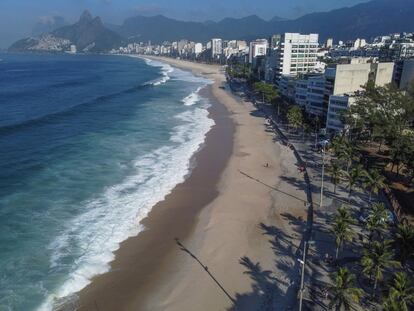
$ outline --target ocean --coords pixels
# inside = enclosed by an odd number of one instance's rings
[[[139,223],[157,202],[161,201],[178,183],[182,182],[191,170],[191,158],[202,145],[206,134],[214,124],[208,113],[209,101],[198,93],[210,81],[155,61],[123,56],[73,55],[28,55],[0,54],[0,310],[27,311],[33,310],[40,311],[51,310],[55,300],[75,293],[87,285],[93,276],[110,270],[109,264],[122,241],[137,234],[144,229]]]

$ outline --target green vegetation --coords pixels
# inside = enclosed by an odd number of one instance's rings
[[[358,164],[353,167],[353,168],[349,170],[350,164],[347,168],[347,171],[343,171],[343,175],[347,183],[348,189],[348,197],[351,198],[352,192],[357,184],[362,181],[362,180],[365,175],[365,171],[362,165]]]
[[[344,268],[340,268],[333,277],[333,285],[328,288],[332,296],[329,306],[329,308],[335,308],[335,310],[343,310],[350,311],[353,303],[358,303],[363,295],[363,291],[360,289],[355,287],[355,275],[351,274],[348,269]]]
[[[365,175],[365,180],[364,178],[363,184],[364,188],[368,189],[369,191],[369,202],[371,202],[372,198],[372,193],[378,194],[378,192],[382,189],[386,188],[385,179],[385,177],[379,173],[380,172],[376,169],[372,169],[368,171],[367,171]]]
[[[400,266],[399,262],[398,262],[393,259],[393,255],[390,249],[392,241],[388,240],[383,241],[374,241],[368,248],[364,250],[364,254],[361,260],[361,262],[363,269],[363,273],[371,280],[373,280],[373,295],[375,295],[379,281],[383,279],[383,273],[385,269],[392,268],[396,268]]]
[[[287,118],[290,126],[294,127],[296,131],[299,127],[302,127],[304,122],[303,112],[301,108],[300,107],[295,105],[290,108],[287,113]]]
[[[339,251],[345,242],[351,241],[354,234],[350,226],[355,223],[355,222],[350,213],[349,210],[344,207],[338,209],[336,216],[335,215],[333,224],[331,230],[335,237],[336,250],[335,257],[337,260],[339,253]]]
[[[331,180],[334,185],[334,192],[336,195],[336,189],[338,184],[341,180],[342,175],[342,170],[341,165],[337,162],[339,161],[331,160],[331,163],[329,167],[328,168],[329,173],[331,177]]]
[[[228,66],[226,69],[226,73],[228,74],[231,79],[235,78],[249,80],[252,78],[252,74],[250,66],[246,64],[233,64],[232,66]]]
[[[403,170],[411,183],[414,181],[414,135],[412,127],[412,123],[414,119],[414,92],[410,92],[404,93],[391,84],[383,87],[374,87],[371,82],[365,86],[360,96],[358,96],[356,101],[343,116],[343,121],[349,125],[349,135],[354,143],[370,141],[379,143],[378,149],[380,152],[384,143],[389,156],[388,160],[391,167],[391,173],[396,168],[397,177]]]
[[[263,96],[264,101],[268,103],[274,104],[277,99],[278,99],[279,95],[277,91],[273,85],[262,82],[255,82],[253,86],[255,91]]]
[[[382,235],[383,230],[386,229],[387,225],[387,221],[388,215],[387,210],[384,204],[382,203],[377,203],[379,202],[372,204],[370,213],[369,217],[367,221],[366,227],[370,233],[369,235],[369,239],[371,242],[374,236],[378,236],[380,238]]]
[[[401,263],[404,267],[406,264],[408,259],[414,257],[414,226],[405,221],[398,225],[396,234],[394,238],[395,244],[398,250],[398,256]]]
[[[385,311],[404,311],[413,310],[410,308],[414,307],[414,288],[411,279],[405,273],[401,272],[397,272],[390,286],[388,296],[385,301],[384,308]]]

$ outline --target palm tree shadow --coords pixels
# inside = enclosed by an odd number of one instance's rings
[[[209,276],[221,290],[234,304],[235,300],[228,292],[223,286],[210,271],[208,267],[193,253],[186,247],[182,244],[178,238],[175,238],[176,244],[179,246],[180,250],[190,255],[205,271]]]
[[[278,279],[272,276],[272,271],[264,270],[259,262],[254,263],[249,257],[245,256],[240,259],[239,263],[246,268],[245,274],[249,276],[253,283],[251,292],[242,294],[236,294],[234,305],[226,311],[251,311],[255,310],[266,311],[274,310],[273,306],[276,300],[281,294],[278,284]]]

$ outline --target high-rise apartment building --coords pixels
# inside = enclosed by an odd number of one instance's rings
[[[325,47],[329,49],[332,48],[333,48],[333,38],[328,38],[326,42]]]
[[[331,68],[328,68],[325,73],[326,81],[326,88],[329,99],[326,124],[326,129],[333,131],[340,131],[344,129],[340,116],[343,112],[347,110],[349,106],[355,100],[354,96],[357,92],[362,90],[362,86],[366,85],[369,80],[377,86],[383,86],[391,83],[393,77],[394,63],[390,62],[388,63],[367,63],[347,64],[337,65]]]
[[[253,63],[255,58],[259,56],[265,56],[267,52],[268,44],[268,40],[264,39],[258,39],[251,42],[250,41],[249,56],[249,63],[251,64]]]
[[[196,54],[197,57],[201,52],[202,54],[203,48],[203,47],[202,43],[195,43],[194,49],[194,53]]]
[[[317,53],[319,45],[318,40],[320,35],[314,34],[285,33],[280,40],[279,46],[275,49],[273,57],[276,57],[276,67],[275,69],[277,78],[286,75],[296,75],[309,72],[313,70],[317,61]]]
[[[222,43],[222,39],[215,38],[211,40],[211,52],[212,58],[216,58],[220,56],[221,55],[223,50]]]

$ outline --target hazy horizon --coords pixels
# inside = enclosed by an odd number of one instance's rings
[[[269,19],[275,16],[291,19],[313,12],[326,11],[347,6],[352,6],[369,0],[292,0],[288,3],[283,0],[257,0],[253,3],[246,0],[229,0],[224,3],[218,0],[203,1],[179,0],[173,2],[165,0],[142,0],[138,1],[118,0],[64,0],[60,1],[44,0],[39,0],[35,2],[28,0],[1,0],[0,5],[0,48],[6,48],[15,41],[31,35],[33,28],[38,22],[47,20],[54,16],[62,17],[69,23],[75,22],[84,10],[88,10],[95,16],[100,16],[106,24],[121,24],[126,18],[136,15],[143,15],[150,16],[160,14],[180,20],[204,21],[211,20],[217,21],[227,17],[234,17],[238,18],[255,14],[264,19]]]

